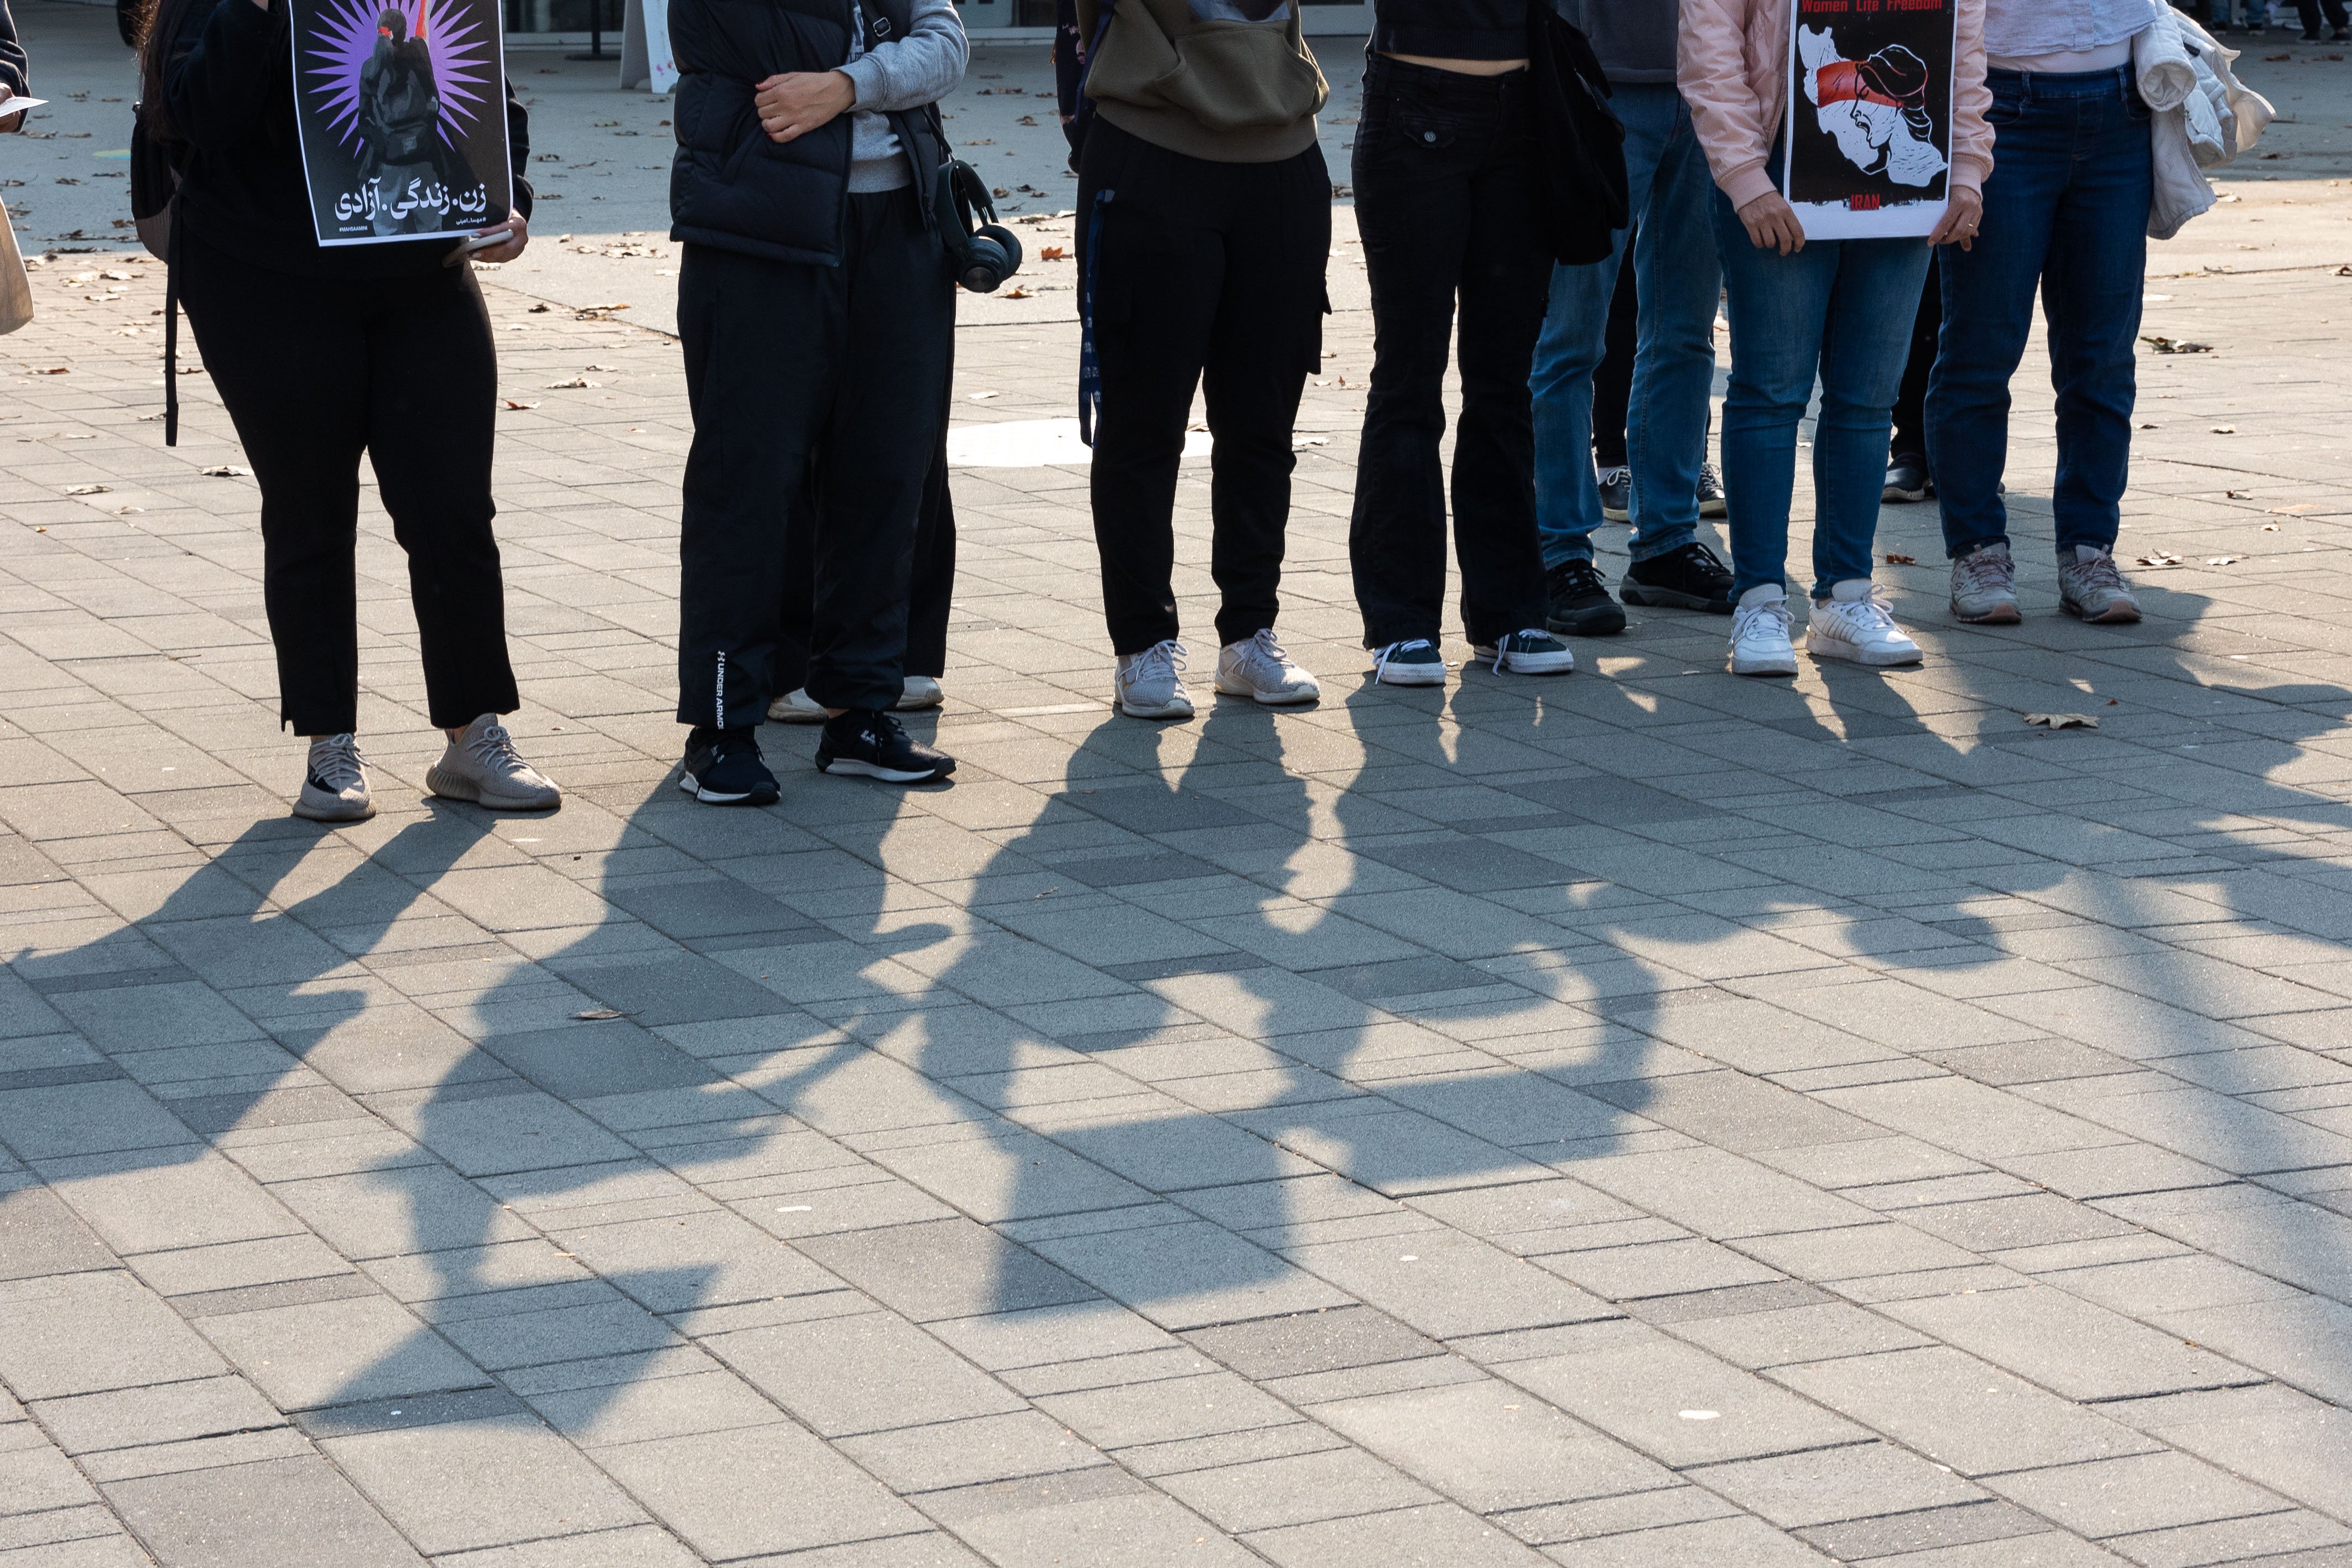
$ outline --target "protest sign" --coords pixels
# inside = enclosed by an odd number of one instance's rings
[[[1945,212],[1950,162],[1957,0],[1791,0],[1790,90],[1780,183],[1809,239],[1918,236],[1930,234]]]

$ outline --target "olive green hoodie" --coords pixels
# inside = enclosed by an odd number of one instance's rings
[[[1284,19],[1257,22],[1197,19],[1189,0],[1117,0],[1111,22],[1090,63],[1085,90],[1104,120],[1139,139],[1195,158],[1222,162],[1272,162],[1293,157],[1315,144],[1316,116],[1328,91],[1314,57],[1304,43],[1296,0]],[[1076,0],[1080,37],[1094,37],[1102,0]]]

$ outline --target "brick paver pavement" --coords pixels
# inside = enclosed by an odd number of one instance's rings
[[[289,819],[300,751],[276,729],[251,479],[198,373],[177,451],[156,423],[155,267],[61,254],[39,273],[40,322],[0,345],[0,1568],[223,1568],[1139,1565],[2056,1568],[2352,1562],[2352,558],[2337,231],[2352,200],[2311,179],[2265,215],[2329,265],[2151,281],[2150,331],[2217,348],[2144,361],[2143,444],[2125,537],[2152,615],[2136,629],[2058,619],[2048,562],[2046,392],[2022,375],[2017,465],[2029,619],[2014,630],[1949,625],[1931,507],[1889,508],[1881,546],[1926,666],[1741,684],[1722,674],[1722,621],[1646,611],[1559,682],[1466,675],[1442,693],[1366,688],[1343,548],[1368,320],[1343,308],[1307,418],[1283,624],[1328,699],[1282,716],[1224,701],[1177,727],[1112,717],[1080,467],[961,470],[963,564],[940,741],[964,760],[954,787],[901,794],[814,775],[805,731],[767,731],[786,793],[764,812],[700,809],[672,789],[673,531],[687,421],[674,342],[487,279],[505,360],[500,517],[527,748],[571,789],[560,815],[504,819],[418,797],[430,757],[400,559],[371,495],[362,528],[363,725],[383,815],[341,831]],[[1007,317],[961,334],[959,405],[974,421],[1066,413],[1073,329]],[[1205,465],[1181,497],[1188,560],[1205,560]],[[2096,731],[2028,728],[2042,711],[2087,713]],[[1205,570],[1180,584],[1205,625]]]

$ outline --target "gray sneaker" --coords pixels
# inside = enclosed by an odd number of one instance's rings
[[[375,815],[362,761],[353,735],[346,733],[314,740],[309,749],[306,776],[293,810],[298,817],[322,822],[356,822]]]
[[[2007,541],[1993,541],[1953,559],[1951,566],[1950,609],[1955,619],[1971,624],[2015,624],[2021,619],[2014,585],[2014,562]]]
[[[442,758],[429,768],[425,780],[428,792],[440,798],[475,802],[493,810],[551,810],[562,804],[562,791],[554,783],[519,758],[510,736],[494,715],[485,715],[473,721],[448,745]]]
[[[1195,706],[1182,679],[1188,653],[1182,643],[1169,638],[1138,653],[1118,657],[1115,668],[1114,706],[1129,716],[1151,719],[1183,719],[1192,717]]]
[[[1631,496],[1630,466],[1618,465],[1599,470],[1597,480],[1603,518],[1615,522],[1630,521]]]
[[[2080,544],[2058,557],[2062,610],[2088,622],[2109,624],[2131,623],[2141,620],[2141,610],[2116,566],[2110,549]]]

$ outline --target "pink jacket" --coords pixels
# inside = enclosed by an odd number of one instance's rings
[[[1737,207],[1779,187],[1768,160],[1785,120],[1792,0],[1681,0],[1677,79],[1717,183]],[[1983,0],[1958,0],[1950,183],[1979,192],[1992,165],[1993,133],[1983,119],[1991,99],[1984,79]]]

